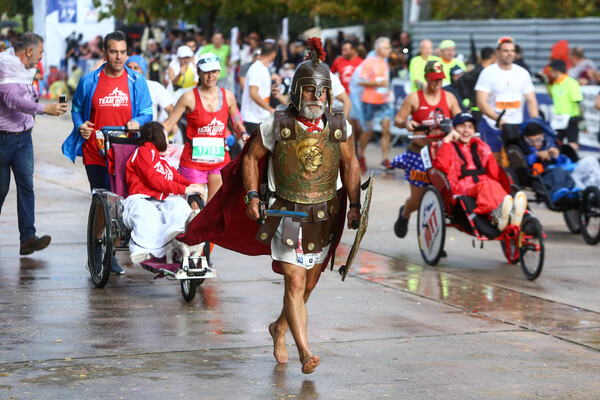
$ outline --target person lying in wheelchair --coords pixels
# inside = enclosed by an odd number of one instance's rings
[[[129,190],[129,196],[124,200],[123,222],[126,227],[131,230],[131,236],[129,244],[131,262],[140,263],[152,257],[160,258],[166,255],[165,246],[175,235],[185,230],[186,222],[192,211],[186,200],[179,195],[201,192],[202,185],[194,184],[186,179],[160,154],[167,149],[166,134],[162,125],[157,122],[148,122],[140,128],[139,146],[128,160],[126,168],[126,179]]]
[[[554,137],[541,123],[534,122],[530,122],[525,125],[520,138],[517,143],[525,155],[532,175],[541,175],[543,181],[548,191],[548,195],[553,204],[558,204],[578,197],[578,193],[579,189],[575,187],[575,183],[571,176],[571,172],[575,165],[567,155],[562,154]]]
[[[481,215],[489,215],[492,223],[501,232],[510,224],[520,226],[527,206],[527,197],[523,192],[519,191],[512,197],[501,183],[504,174],[493,155],[490,147],[475,135],[474,117],[468,113],[461,113],[454,118],[451,132],[445,136],[433,162],[435,168],[445,173],[454,196],[467,196],[475,199],[475,207],[472,212]]]

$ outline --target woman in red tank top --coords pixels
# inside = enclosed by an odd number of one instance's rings
[[[419,125],[435,126],[445,118],[452,118],[461,112],[457,99],[452,93],[446,92],[442,89],[442,83],[445,76],[442,65],[439,61],[429,61],[425,67],[425,80],[427,85],[421,90],[409,94],[405,99],[394,121],[395,126],[406,129],[411,132]],[[396,157],[392,162],[393,167],[405,169],[405,178],[410,184],[411,194],[399,211],[399,216],[394,226],[395,235],[402,238],[406,235],[408,227],[408,220],[412,212],[418,209],[420,200],[428,181],[427,173],[420,156],[420,150],[433,141],[429,139],[413,139],[409,145],[406,152]],[[445,135],[438,129],[433,129],[428,135],[436,136],[440,139]],[[407,118],[412,115],[412,120]]]
[[[173,111],[163,123],[166,130],[169,132],[186,111],[187,121],[186,139],[180,162],[179,171],[184,177],[192,182],[208,186],[207,203],[212,198],[222,184],[220,171],[231,160],[226,148],[226,139],[229,134],[227,127],[227,117],[231,116],[233,130],[237,138],[242,138],[245,142],[249,137],[240,116],[234,95],[229,91],[216,86],[217,81],[221,68],[217,57],[211,53],[206,53],[201,56],[198,63],[199,82],[197,87],[181,96]]]

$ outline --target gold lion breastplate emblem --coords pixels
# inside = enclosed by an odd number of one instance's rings
[[[273,155],[273,160],[276,192],[279,197],[297,203],[312,204],[329,200],[335,196],[341,151],[339,142],[330,142],[329,137],[329,128],[328,124],[322,132],[308,133],[295,123],[296,135],[294,139],[286,140],[282,131],[282,139],[276,143]]]

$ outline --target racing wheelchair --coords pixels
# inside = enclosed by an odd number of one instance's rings
[[[109,158],[114,164],[114,173],[109,173],[111,187],[112,191],[101,189],[93,191],[91,205],[88,218],[87,235],[87,244],[88,268],[94,285],[98,288],[103,288],[107,283],[109,278],[112,260],[116,251],[128,251],[131,231],[123,224],[123,201],[128,194],[125,175],[127,161],[137,147],[134,131],[129,131],[122,127],[104,127],[99,130],[103,135],[96,134],[97,145],[104,154],[111,154]],[[182,297],[189,302],[195,297],[197,285],[202,284],[206,278],[215,278],[218,272],[210,267],[210,244],[206,242],[198,246],[198,251],[192,256],[185,251],[178,262],[167,262],[166,257],[160,259],[152,258],[141,263],[143,268],[162,277],[180,281]],[[188,203],[196,202],[200,209],[204,207],[203,198],[197,195],[192,195],[188,197]],[[105,139],[98,139],[100,135]]]
[[[563,199],[559,202],[553,202],[549,192],[543,180],[543,175],[531,169],[527,161],[524,151],[518,144],[520,132],[513,128],[504,131],[502,137],[504,142],[509,164],[507,171],[517,185],[532,194],[533,198],[528,200],[538,203],[544,203],[549,210],[563,213],[563,217],[568,228],[573,234],[581,233],[586,243],[594,245],[600,242],[600,189],[595,186],[589,186],[578,192],[576,196]],[[575,151],[568,145],[560,145],[560,152],[565,155],[573,162],[578,162],[578,157]],[[547,124],[543,124],[546,133],[554,137],[554,133]]]
[[[483,242],[493,240],[500,241],[501,248],[509,264],[520,262],[523,272],[528,280],[534,280],[539,277],[543,267],[544,259],[544,234],[540,223],[530,210],[526,210],[520,226],[508,225],[504,231],[500,232],[489,220],[486,216],[474,214],[473,211],[476,207],[474,198],[466,196],[454,196],[451,187],[445,174],[441,170],[433,169],[427,146],[421,154],[431,184],[426,187],[419,203],[417,225],[418,242],[422,257],[428,265],[436,265],[442,256],[444,249],[446,227],[453,227],[474,237],[473,244],[475,248],[475,240],[480,241],[483,248]],[[507,193],[515,193],[517,188],[512,186],[508,175],[503,170],[501,183]]]

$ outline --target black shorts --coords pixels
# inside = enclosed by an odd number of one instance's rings
[[[556,131],[558,139],[564,144],[565,137],[569,143],[574,143],[578,144],[579,132],[578,123],[583,119],[580,117],[570,117],[567,128],[563,130],[558,130]]]

